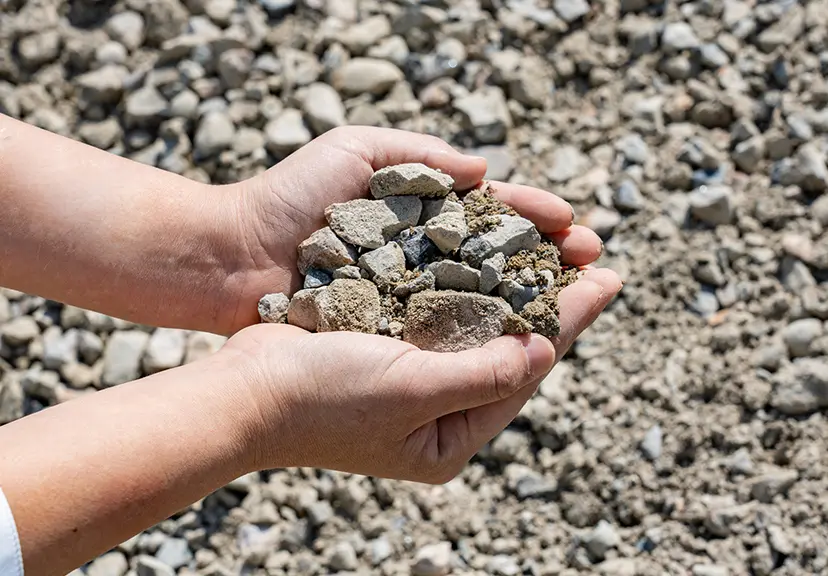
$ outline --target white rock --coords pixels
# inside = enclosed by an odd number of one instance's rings
[[[265,128],[265,136],[268,149],[276,156],[281,158],[289,155],[311,141],[312,135],[304,123],[302,113],[295,109],[286,109],[276,118],[267,124]]]
[[[384,95],[398,82],[404,79],[404,74],[397,66],[388,61],[370,58],[354,58],[341,66],[332,75],[332,85],[341,93],[348,96],[354,96],[367,93],[378,96]]]
[[[303,110],[307,118],[308,123],[315,133],[319,135],[332,129],[346,124],[346,110],[339,94],[333,87],[323,83],[313,83],[307,89],[303,103]]]
[[[150,374],[174,368],[182,364],[184,358],[188,333],[182,330],[165,328],[160,328],[155,330],[149,340],[143,359],[143,368],[146,373]]]
[[[125,383],[139,378],[141,359],[151,336],[145,332],[136,330],[116,331],[110,336],[104,351],[104,363],[101,383],[106,386],[113,386]]]

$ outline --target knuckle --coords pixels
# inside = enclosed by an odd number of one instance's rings
[[[524,373],[513,364],[509,362],[502,356],[497,356],[491,360],[489,367],[490,376],[488,384],[495,400],[504,400],[514,395],[520,388],[523,382]]]

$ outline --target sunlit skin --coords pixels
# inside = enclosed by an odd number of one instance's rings
[[[209,186],[126,160],[0,116],[0,285],[150,325],[209,331],[232,336],[225,347],[210,358],[47,409],[0,428],[0,482],[16,518],[27,575],[62,575],[180,510],[237,477],[253,470],[305,466],[437,484],[454,477],[475,453],[511,421],[560,358],[622,288],[615,272],[589,267],[600,255],[602,243],[590,230],[572,225],[573,213],[568,203],[540,189],[495,182],[498,196],[556,241],[566,263],[587,267],[579,280],[560,293],[562,334],[550,342],[539,336],[503,337],[475,350],[450,354],[429,353],[402,342],[378,336],[339,333],[311,334],[294,327],[257,324],[256,303],[262,294],[299,288],[295,247],[324,224],[323,210],[328,204],[366,196],[368,179],[376,168],[418,161],[453,175],[459,192],[476,186],[486,173],[486,160],[462,155],[443,142],[428,136],[375,128],[343,128],[327,133],[257,178],[229,186]]]

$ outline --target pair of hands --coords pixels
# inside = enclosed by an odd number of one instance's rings
[[[325,225],[324,210],[330,204],[366,196],[370,175],[384,166],[417,161],[452,175],[458,191],[468,190],[484,179],[486,160],[461,154],[442,141],[430,136],[373,128],[340,128],[323,135],[258,178],[218,190],[237,226],[226,245],[239,247],[223,288],[228,316],[218,319],[217,332],[235,333],[219,355],[245,375],[227,393],[250,400],[239,409],[246,421],[249,469],[294,466],[309,466],[382,477],[441,483],[455,476],[475,453],[510,423],[556,363],[620,290],[622,283],[613,271],[589,267],[601,254],[602,242],[591,230],[573,225],[573,210],[565,201],[544,191],[520,185],[493,183],[498,197],[531,221],[560,247],[564,262],[588,268],[578,281],[561,292],[561,334],[551,342],[539,336],[504,337],[476,350],[450,354],[431,353],[386,337],[340,333],[310,334],[292,326],[257,324],[256,302],[264,293],[296,291],[301,281],[296,264],[298,244]]]

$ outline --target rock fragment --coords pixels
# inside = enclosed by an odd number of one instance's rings
[[[406,259],[402,250],[396,242],[391,242],[378,249],[366,253],[359,258],[359,266],[368,273],[368,278],[372,280],[379,286],[385,286],[401,280],[405,272]]]
[[[419,198],[410,196],[397,196],[378,200],[357,199],[344,203],[334,204],[327,208],[325,214],[331,228],[340,238],[354,245],[370,249],[375,249],[383,246],[403,230],[417,224],[422,210],[422,203]]]
[[[499,298],[479,294],[450,291],[426,291],[413,295],[409,301],[405,319],[404,340],[423,349],[441,352],[454,352],[479,347],[487,342],[503,335],[503,322],[512,311],[508,304]]]
[[[499,224],[495,229],[482,235],[469,238],[461,247],[461,255],[463,259],[473,266],[480,266],[483,261],[498,253],[502,254],[508,258],[523,250],[535,250],[539,245],[541,240],[540,235],[532,222],[521,217],[506,215],[498,215]]]
[[[301,243],[298,248],[298,266],[300,273],[304,275],[311,268],[332,272],[341,267],[355,264],[357,259],[357,253],[355,249],[344,242],[336,235],[330,227],[325,227],[315,232],[306,240]]]
[[[450,193],[454,185],[454,179],[450,176],[419,163],[411,163],[386,167],[376,171],[369,181],[369,187],[374,198],[380,199],[390,196],[418,196],[422,198],[444,197]]]
[[[473,132],[477,141],[483,144],[498,144],[504,141],[508,130],[512,125],[512,120],[503,91],[496,87],[486,87],[454,102],[455,108],[463,115],[465,123]]]
[[[443,254],[447,254],[458,249],[469,234],[469,230],[465,219],[465,215],[461,212],[445,212],[433,218],[426,223],[425,230],[426,234],[440,250]]]
[[[452,550],[450,542],[439,542],[441,543],[427,545],[418,550],[415,556],[411,572],[413,576],[445,576],[451,572],[451,560]]]
[[[280,293],[275,293],[264,296],[260,300],[258,306],[258,310],[261,320],[266,323],[284,323],[287,317],[288,308],[290,301],[287,295]]]
[[[335,280],[315,297],[319,316],[318,332],[346,331],[376,334],[379,321],[381,316],[379,292],[375,284],[366,280]]]
[[[312,332],[317,330],[319,323],[319,312],[315,297],[325,288],[321,289],[306,289],[296,292],[290,300],[287,312],[287,321],[289,324]]]
[[[127,331],[116,331],[110,337],[104,350],[103,371],[101,381],[104,386],[113,386],[125,383],[140,378],[141,359],[151,336],[145,332],[137,330],[129,330]]]
[[[433,242],[426,235],[424,226],[417,227],[403,230],[395,240],[401,247],[406,258],[407,265],[414,269],[432,260],[439,254],[439,250]]]
[[[519,313],[531,302],[539,295],[539,288],[535,286],[524,286],[513,280],[506,279],[499,284],[498,291],[499,296],[508,302],[511,306],[515,313]]]
[[[476,291],[479,289],[480,271],[464,264],[448,260],[444,260],[432,263],[428,267],[428,271],[434,275],[435,281],[435,285],[438,290],[449,290]]]
[[[484,294],[488,294],[498,286],[503,280],[503,271],[506,265],[506,257],[501,253],[497,253],[492,257],[484,261],[481,266],[481,273],[479,291]]]

